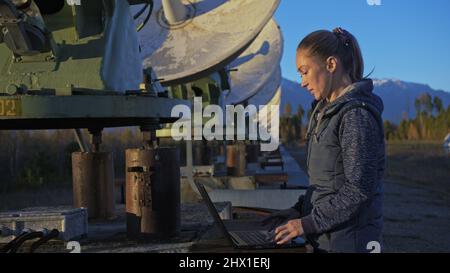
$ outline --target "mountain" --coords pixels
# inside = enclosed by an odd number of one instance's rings
[[[384,106],[383,119],[388,120],[397,124],[401,121],[402,117],[407,113],[409,118],[414,118],[416,114],[415,111],[414,102],[417,97],[423,93],[428,93],[433,97],[437,96],[442,100],[444,108],[447,108],[450,103],[450,93],[448,92],[433,89],[429,86],[425,84],[413,83],[390,79],[384,79],[382,80],[374,79],[374,92],[383,99]],[[313,98],[306,89],[301,88],[300,84],[287,79],[283,79],[282,84],[282,88],[281,111],[284,112],[285,105],[289,102],[292,108],[292,112],[295,113],[298,105],[301,105],[303,109],[308,110],[310,109]]]
[[[389,120],[398,124],[401,120],[403,116],[403,113],[407,113],[409,118],[413,118],[416,116],[416,112],[414,104],[416,98],[424,93],[429,93],[433,98],[437,96],[442,100],[444,108],[447,108],[450,103],[450,93],[448,92],[433,89],[429,86],[425,84],[413,83],[396,80],[374,80],[374,87],[375,93],[381,97],[384,103],[385,108],[383,118]]]

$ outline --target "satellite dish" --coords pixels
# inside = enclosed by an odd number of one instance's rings
[[[270,131],[271,136],[275,136],[271,134],[276,132],[271,130],[272,126],[271,122],[272,118],[275,113],[272,112],[272,107],[270,106],[279,106],[281,101],[281,93],[282,95],[281,84],[276,90],[273,97],[271,98],[269,102],[262,107],[260,110],[258,106],[258,112],[253,112],[249,113],[249,118],[252,122],[256,123],[260,123],[259,124],[260,127]],[[279,116],[279,109],[278,107],[278,113],[277,113]],[[261,113],[265,113],[265,115],[261,115],[262,114]],[[260,114],[256,115],[259,111]]]
[[[226,103],[229,105],[239,104],[256,94],[271,78],[278,68],[282,56],[283,48],[283,39],[282,34],[276,22],[272,18],[248,49],[229,65],[231,69],[237,69],[237,71],[231,73],[231,90],[226,96]]]
[[[270,122],[272,114],[270,106],[275,105],[279,105],[281,97],[281,69],[278,65],[278,68],[276,74],[274,74],[273,78],[268,85],[261,90],[253,97],[249,100],[249,104],[252,104],[256,106],[259,112],[261,112],[259,108],[260,105],[264,105],[265,113],[269,116],[265,117],[260,115],[256,116],[256,113],[250,113],[250,119],[252,119],[256,122],[257,121],[264,127],[263,119],[267,120],[266,127],[270,128]]]
[[[252,42],[258,35],[273,15],[279,3],[279,0],[241,0],[237,1],[221,0],[154,0],[154,12],[145,27],[139,32],[144,68],[152,67],[163,85],[171,85],[189,82],[203,77],[224,67],[240,55]],[[142,9],[143,5],[137,5],[132,8],[135,13]]]
[[[263,109],[266,108],[265,111],[268,115],[267,122],[268,120],[267,127],[270,127],[270,122],[272,114],[271,107],[272,106],[280,105],[281,101],[281,96],[282,90],[281,92],[281,87],[280,85],[271,100],[265,105]],[[262,121],[263,117],[264,119],[265,117],[258,116],[258,117],[253,116],[254,120],[255,118],[261,123],[259,124],[264,124]]]
[[[276,95],[277,91],[281,89],[281,69],[280,65],[276,65],[277,69],[271,76],[265,85],[252,97],[242,103],[244,106],[248,106],[252,105],[256,107],[247,107],[246,117],[255,122],[261,121],[263,117],[257,115],[261,107],[267,109],[267,113],[270,117],[271,113],[271,108],[267,106],[273,101],[275,106],[276,100]],[[226,125],[229,126],[234,127],[234,123],[228,124]],[[240,136],[238,132],[238,137],[246,137],[244,136]],[[270,128],[270,123],[266,125]],[[268,121],[270,122],[270,118]]]
[[[274,96],[281,83],[281,68],[278,63],[277,68],[269,79],[256,94],[248,99],[248,104],[250,105],[254,105],[259,109],[260,104],[261,105],[266,105]]]

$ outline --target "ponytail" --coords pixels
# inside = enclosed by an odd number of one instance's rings
[[[337,57],[342,63],[352,82],[356,82],[364,79],[363,75],[364,71],[364,63],[361,51],[358,43],[355,37],[347,31],[341,28],[337,28],[332,31],[324,30],[315,31],[304,38],[298,46],[297,51],[306,50],[312,55],[318,56],[324,60],[331,56]]]

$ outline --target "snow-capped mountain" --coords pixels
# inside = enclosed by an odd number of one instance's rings
[[[384,107],[383,118],[390,121],[398,124],[406,113],[410,118],[414,118],[416,114],[414,104],[415,99],[423,93],[428,93],[433,97],[437,96],[442,100],[444,108],[447,108],[450,103],[450,93],[439,90],[435,90],[426,84],[412,83],[394,79],[374,79],[374,85],[375,93],[381,97],[384,103]],[[301,105],[305,110],[309,110],[313,98],[308,91],[301,88],[300,84],[283,78],[282,87],[282,103],[281,108],[283,112],[287,101],[291,104],[292,110],[295,114],[298,105]]]

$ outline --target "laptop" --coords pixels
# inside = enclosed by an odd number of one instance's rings
[[[306,243],[302,237],[298,237],[287,244],[279,245],[273,241],[273,237],[274,233],[264,228],[259,222],[241,221],[239,222],[244,225],[240,228],[238,227],[231,230],[227,227],[217,211],[206,190],[202,183],[194,182],[207,206],[209,212],[225,237],[232,243],[235,248],[244,249],[274,249],[287,248],[304,247]]]

